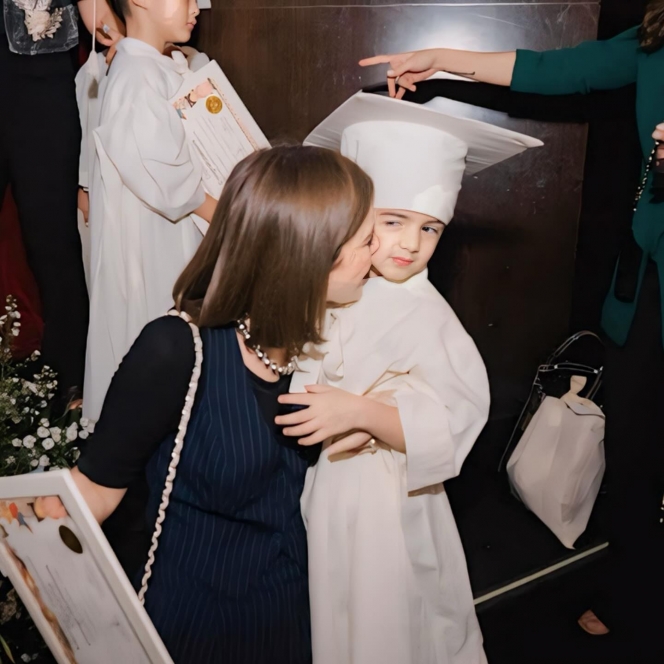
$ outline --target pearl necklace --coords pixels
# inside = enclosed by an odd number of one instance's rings
[[[245,345],[255,352],[257,356],[263,363],[266,367],[270,368],[272,372],[279,376],[287,376],[292,374],[295,369],[295,356],[284,366],[280,366],[275,362],[271,361],[266,352],[261,349],[260,345],[249,343],[250,335],[247,323],[249,317],[245,317],[237,322],[238,329],[244,338]]]

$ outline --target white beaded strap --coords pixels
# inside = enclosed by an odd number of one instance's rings
[[[170,311],[169,315],[178,316],[187,322],[192,330],[195,349],[195,362],[178,429],[169,465],[157,518],[143,578],[138,598],[143,605],[145,596],[152,573],[152,567],[155,561],[155,555],[170,499],[184,441],[194,402],[201,373],[203,357],[202,342],[199,329],[185,312]]]

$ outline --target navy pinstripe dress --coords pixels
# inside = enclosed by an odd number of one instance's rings
[[[201,329],[204,358],[202,374],[146,598],[147,610],[176,664],[303,664],[311,661],[306,542],[299,504],[307,463],[296,451],[280,443],[260,412],[233,328]],[[150,461],[146,472],[150,488],[149,519],[154,523],[174,442],[173,434],[164,440]]]

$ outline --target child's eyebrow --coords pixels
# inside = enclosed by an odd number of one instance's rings
[[[402,213],[387,211],[380,213],[380,216],[385,216],[394,217],[402,219],[409,219],[408,215]]]

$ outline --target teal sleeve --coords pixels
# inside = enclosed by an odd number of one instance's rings
[[[518,50],[511,86],[513,91],[553,95],[571,94],[619,88],[636,81],[637,71],[637,57],[640,51],[637,26],[610,40],[584,42],[576,47],[542,52]]]

